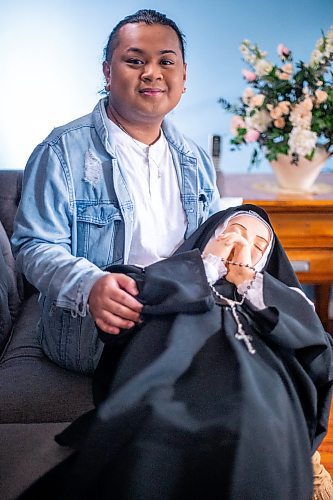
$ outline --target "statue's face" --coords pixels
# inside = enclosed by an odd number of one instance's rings
[[[229,221],[223,232],[225,233],[234,232],[239,234],[249,243],[251,250],[251,257],[252,265],[255,265],[262,257],[269,244],[271,237],[269,229],[260,219],[243,214],[234,217]]]

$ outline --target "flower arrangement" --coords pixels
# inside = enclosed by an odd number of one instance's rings
[[[317,41],[309,63],[299,62],[294,65],[292,51],[281,43],[276,47],[280,61],[277,66],[266,59],[267,53],[248,40],[244,40],[240,47],[243,60],[248,64],[249,69],[243,69],[242,74],[248,85],[243,94],[238,105],[233,105],[223,98],[218,100],[224,109],[233,114],[231,126],[233,148],[238,148],[244,144],[256,143],[251,157],[250,166],[258,165],[261,159],[260,152],[270,161],[276,160],[279,154],[291,155],[293,164],[297,164],[301,157],[312,160],[317,146],[321,146],[329,153],[333,143],[333,74],[332,70],[333,54],[333,26]]]

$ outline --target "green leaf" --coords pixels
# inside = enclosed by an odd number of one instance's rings
[[[313,148],[311,152],[312,153],[310,153],[304,157],[310,161],[313,159],[315,152],[315,148]]]

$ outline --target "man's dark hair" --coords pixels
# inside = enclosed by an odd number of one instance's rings
[[[171,27],[176,33],[178,37],[183,59],[185,62],[185,35],[180,30],[174,21],[166,17],[166,15],[154,10],[145,9],[141,9],[134,14],[127,16],[115,26],[110,35],[106,46],[104,50],[104,60],[111,62],[113,52],[117,45],[118,41],[118,34],[121,27],[130,23],[144,23],[148,25],[152,25],[157,24]]]

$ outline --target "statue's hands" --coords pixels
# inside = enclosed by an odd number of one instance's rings
[[[107,333],[114,334],[118,334],[121,329],[128,329],[133,327],[140,319],[140,315],[143,305],[134,298],[139,294],[136,284],[134,280],[125,274],[110,273],[98,279],[91,289],[88,301],[90,312],[98,327]]]
[[[253,279],[255,275],[255,272],[247,267],[243,267],[246,265],[252,266],[251,249],[250,244],[247,239],[237,232],[231,233],[226,233],[226,240],[233,244],[233,248],[229,255],[229,260],[236,263],[243,264],[243,266],[231,264],[226,264],[228,271],[226,279],[237,286],[242,283],[246,280]]]
[[[221,233],[218,237],[207,244],[204,251],[204,255],[210,253],[224,259],[224,261],[229,260],[235,262],[252,266],[251,251],[251,247],[248,241],[237,230],[231,232]],[[225,263],[226,267],[228,272],[227,271],[226,279],[237,286],[244,281],[254,277],[254,271],[246,267]]]
[[[215,238],[208,242],[204,250],[204,255],[211,254],[219,257],[225,260],[228,259],[233,249],[235,242],[234,236],[241,236],[236,233],[231,232],[229,233],[222,233]]]

